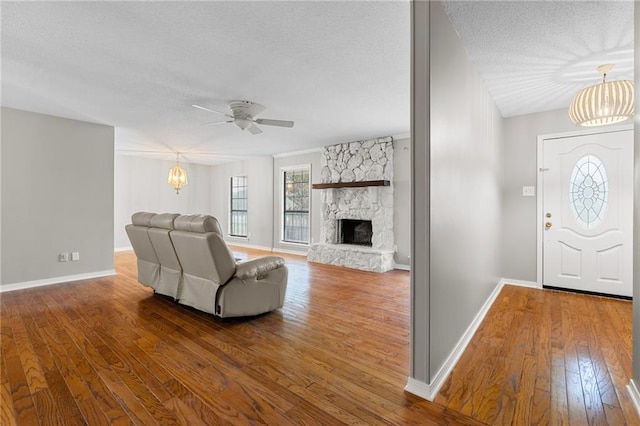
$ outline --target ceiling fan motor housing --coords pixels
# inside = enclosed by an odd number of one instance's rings
[[[249,128],[253,123],[253,116],[250,110],[253,105],[258,105],[248,101],[233,101],[228,105],[231,111],[234,119],[234,122],[240,129],[245,130]]]

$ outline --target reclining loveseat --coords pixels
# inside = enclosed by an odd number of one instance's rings
[[[288,271],[283,258],[276,256],[266,256],[243,262],[237,262],[223,239],[223,234],[217,219],[208,215],[157,214],[144,212],[139,212],[132,215],[132,223],[125,227],[137,258],[138,268],[138,280],[141,284],[153,288],[154,292],[172,297],[180,303],[222,317],[234,317],[256,315],[275,310],[283,306],[287,283]]]

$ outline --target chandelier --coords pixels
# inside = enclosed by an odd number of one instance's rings
[[[578,92],[572,101],[569,110],[569,115],[574,124],[584,126],[594,126],[607,125],[621,122],[631,117],[634,113],[634,86],[631,80],[606,81],[606,75],[615,66],[612,64],[598,66],[597,71],[603,75],[602,83],[587,87]]]
[[[179,165],[179,157],[180,153],[177,153],[176,160],[176,164],[170,169],[168,177],[168,184],[176,190],[176,194],[179,194],[179,190],[188,184],[187,171]]]

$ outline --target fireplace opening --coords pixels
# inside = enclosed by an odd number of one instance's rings
[[[338,230],[337,234],[338,238],[337,244],[350,244],[366,246],[372,247],[372,237],[373,233],[372,228],[372,222],[369,220],[342,219],[338,221]]]

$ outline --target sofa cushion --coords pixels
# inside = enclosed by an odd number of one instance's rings
[[[255,278],[263,275],[271,271],[284,266],[285,262],[283,258],[278,256],[266,256],[254,259],[237,264],[235,276],[241,279]]]
[[[215,217],[208,215],[181,215],[174,220],[174,229],[176,230],[200,233],[214,232],[222,236],[223,234],[219,223]]]
[[[157,214],[150,219],[150,225],[151,227],[167,229],[172,230],[174,229],[174,220],[181,215],[170,213],[163,213],[161,214]]]
[[[155,213],[145,212],[137,212],[132,215],[132,225],[149,227],[151,226],[150,222],[152,218],[157,215]]]

